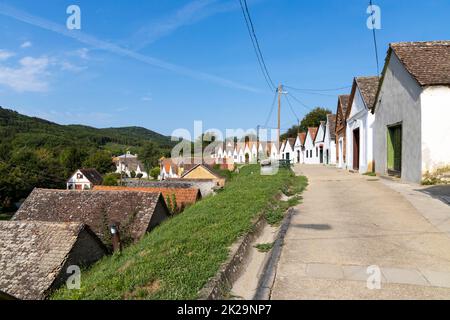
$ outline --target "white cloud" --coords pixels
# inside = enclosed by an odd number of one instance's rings
[[[23,45],[19,46],[24,49],[27,48],[32,47],[32,43],[29,41],[27,41],[21,44]]]
[[[15,54],[12,52],[5,50],[1,50],[0,48],[0,61],[3,61],[8,59],[14,56]]]
[[[146,97],[142,97],[141,100],[147,102],[154,100],[151,98],[153,97],[144,96]]]
[[[87,69],[87,67],[82,66],[78,66],[70,62],[66,61],[63,61],[55,63],[60,66],[61,70],[66,71],[75,72],[73,73],[78,73]]]
[[[0,14],[4,15],[34,26],[74,39],[83,44],[121,56],[141,62],[145,64],[196,79],[211,82],[226,87],[253,92],[261,92],[260,90],[246,85],[211,74],[170,63],[153,57],[144,55],[122,47],[110,42],[101,40],[91,35],[80,32],[73,32],[69,30],[64,26],[39,17],[35,16],[14,8],[3,3],[0,3]]]
[[[19,61],[19,65],[16,67],[8,67],[0,65],[0,85],[8,87],[18,92],[43,92],[48,91],[49,86],[46,79],[48,75],[49,59],[45,57],[38,58],[28,57],[24,57]]]

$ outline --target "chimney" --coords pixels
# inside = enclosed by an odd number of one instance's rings
[[[113,253],[118,252],[120,253],[122,250],[122,246],[121,242],[119,229],[118,224],[115,224],[115,223],[110,226],[110,230],[112,238]]]

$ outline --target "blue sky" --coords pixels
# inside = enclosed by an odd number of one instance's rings
[[[166,134],[178,128],[193,130],[194,120],[202,120],[205,128],[253,128],[266,122],[273,98],[261,75],[237,0],[105,1],[26,0],[0,1],[0,105],[27,114],[66,124],[78,123],[100,127],[138,125]],[[350,86],[354,76],[376,75],[376,68],[371,31],[366,26],[368,1],[356,0],[248,0],[250,9],[265,59],[274,81],[294,87],[323,89]],[[446,0],[412,1],[402,0],[373,0],[382,9],[382,29],[377,32],[381,65],[389,42],[450,39],[449,29],[450,2]],[[344,90],[318,95],[290,91],[309,107],[322,106],[335,111],[336,95]],[[82,31],[66,30],[66,8],[72,4],[80,6],[82,14]],[[297,120],[284,100],[281,124],[283,128],[291,127]],[[307,112],[306,108],[291,100],[296,112],[300,118]],[[275,112],[269,122],[269,126],[276,126]]]

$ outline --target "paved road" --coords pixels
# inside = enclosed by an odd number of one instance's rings
[[[298,166],[295,173],[306,175],[309,179],[310,184],[303,196],[305,200],[297,208],[286,236],[282,254],[278,266],[271,299],[450,299],[450,207],[440,201],[415,190],[413,186],[401,185],[397,188],[382,180],[350,173],[341,170],[319,166]],[[376,266],[380,272],[381,289],[368,289],[367,282],[368,277],[367,270],[368,266]]]

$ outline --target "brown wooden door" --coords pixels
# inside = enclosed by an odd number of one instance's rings
[[[360,132],[359,128],[353,131],[353,168],[355,171],[359,170],[360,148]]]

